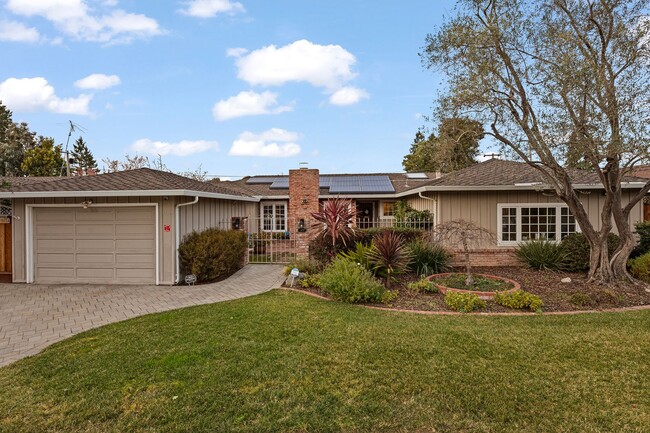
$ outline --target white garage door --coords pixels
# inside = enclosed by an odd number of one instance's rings
[[[34,283],[145,284],[155,284],[156,261],[155,248],[155,206],[143,207],[91,207],[87,209],[79,208],[34,208],[33,217]]]

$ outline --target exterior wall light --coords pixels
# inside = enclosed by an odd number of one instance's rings
[[[298,232],[304,233],[305,231],[306,233],[305,221],[304,219],[300,219],[299,221],[298,228]]]

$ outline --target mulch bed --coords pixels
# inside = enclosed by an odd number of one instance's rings
[[[474,268],[474,272],[509,278],[519,282],[524,290],[539,296],[544,302],[543,312],[552,312],[590,310],[596,310],[650,305],[650,293],[646,289],[650,290],[649,286],[620,285],[615,287],[610,287],[587,283],[585,274],[551,271],[540,271],[518,267],[481,267]],[[408,310],[439,311],[451,311],[444,302],[444,295],[440,294],[417,293],[407,288],[408,283],[417,280],[416,276],[402,276],[400,281],[393,283],[392,289],[398,291],[398,296],[390,305],[376,304],[371,305]],[[486,308],[477,312],[513,312],[520,311],[503,307],[488,300]],[[304,290],[326,296],[319,289],[309,288]],[[572,283],[562,283],[561,280],[567,277],[571,278]]]

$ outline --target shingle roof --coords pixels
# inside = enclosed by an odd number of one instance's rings
[[[0,177],[0,192],[77,192],[110,191],[163,191],[180,190],[229,195],[241,197],[248,197],[248,195],[237,190],[227,188],[211,182],[203,182],[191,179],[172,173],[145,168],[132,170],[101,174],[93,176],[65,177],[31,178]],[[3,185],[2,179],[8,185]]]
[[[482,187],[509,186],[513,188],[517,185],[534,184],[545,184],[546,181],[538,170],[525,163],[521,162],[492,159],[446,175],[425,185],[433,187]],[[569,173],[574,184],[581,185],[600,185],[601,183],[596,173],[584,170],[572,169]],[[632,182],[643,181],[643,179],[632,177],[626,177],[625,181]]]
[[[261,197],[288,196],[288,189],[282,189],[270,188],[272,180],[279,179],[285,179],[289,176],[277,175],[262,175],[249,177],[234,181],[212,181],[218,185],[223,185],[230,189],[235,189],[244,194]],[[398,194],[421,186],[436,178],[436,173],[422,173],[426,177],[421,179],[413,178],[407,178],[405,173],[366,173],[362,174],[320,174],[321,177],[385,176],[387,176],[393,186],[395,192],[390,194]],[[320,188],[320,196],[337,195],[339,194],[331,194],[328,188]],[[249,180],[262,179],[269,181],[266,183],[248,183]],[[361,193],[364,195],[384,195],[388,193]],[[356,195],[351,193],[346,195]]]

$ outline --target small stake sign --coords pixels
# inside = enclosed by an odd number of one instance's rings
[[[299,275],[299,269],[297,268],[293,268],[291,271],[290,275],[294,277],[298,277]]]

